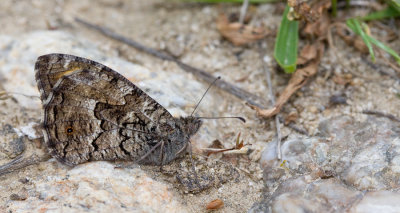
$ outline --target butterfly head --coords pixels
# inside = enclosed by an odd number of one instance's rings
[[[197,132],[201,126],[203,122],[199,118],[191,116],[187,117],[182,117],[178,120],[180,120],[180,128],[183,132],[189,138]]]
[[[186,153],[188,147],[190,147],[190,137],[196,133],[199,129],[203,122],[198,118],[190,116],[186,117],[175,118],[169,125],[165,126],[168,127],[169,131],[165,133],[164,140],[168,142],[159,149],[164,151],[161,155],[157,155],[152,159],[152,163],[162,165],[168,163],[178,157]],[[162,156],[161,159],[156,156]]]

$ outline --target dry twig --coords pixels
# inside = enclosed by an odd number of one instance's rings
[[[249,3],[249,0],[244,0],[242,4],[242,6],[240,12],[239,23],[242,24],[244,23],[244,21],[246,14]]]
[[[92,24],[79,18],[75,18],[76,21],[82,24],[88,28],[95,30],[106,36],[116,40],[124,43],[138,50],[154,56],[163,60],[173,61],[180,67],[184,70],[191,73],[195,76],[207,82],[208,83],[212,83],[216,78],[210,74],[205,71],[184,63],[172,56],[168,54],[160,52],[152,48],[143,45],[135,41],[123,36],[116,33],[107,28],[100,26]],[[267,101],[266,101],[260,97],[253,94],[242,89],[223,80],[220,80],[215,83],[215,86],[253,105],[258,106],[262,106],[267,104]]]
[[[270,68],[269,70],[267,66],[263,59],[264,54],[263,49],[260,44],[259,47],[259,53],[262,64],[263,69],[266,74],[266,80],[267,80],[269,96],[270,96],[272,104],[275,105],[275,97],[273,91],[271,77]],[[277,142],[277,152],[278,160],[280,160],[282,159],[281,148],[281,138],[280,121],[280,117],[278,113],[275,117],[275,123]]]
[[[398,122],[400,122],[400,118],[397,117],[391,114],[378,111],[374,110],[366,110],[362,111],[362,113],[367,114],[379,116],[388,118],[388,119]]]

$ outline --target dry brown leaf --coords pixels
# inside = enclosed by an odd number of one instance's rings
[[[317,73],[318,66],[320,62],[320,58],[321,58],[324,52],[324,46],[322,41],[318,40],[311,46],[315,47],[306,47],[311,49],[314,48],[318,51],[316,57],[311,60],[306,62],[307,65],[304,67],[296,70],[296,72],[292,74],[292,76],[288,84],[282,93],[277,100],[275,106],[269,109],[262,109],[256,106],[250,104],[246,104],[256,111],[259,116],[263,117],[268,118],[275,115],[280,112],[282,107],[294,93],[300,88],[306,84],[309,78]]]
[[[248,152],[248,148],[243,148],[246,146],[251,144],[244,144],[244,140],[240,140],[241,133],[239,133],[237,137],[235,147],[231,148],[225,148],[222,143],[218,140],[214,140],[211,145],[207,148],[204,148],[202,149],[208,157],[209,156],[212,154],[221,153],[233,154],[231,153],[238,154],[245,154]]]
[[[348,28],[345,26],[341,25],[337,25],[337,29],[336,31],[337,35],[343,39],[349,46],[352,46],[356,48],[360,52],[365,54],[369,52],[368,48],[362,40],[361,37],[354,35],[356,34],[350,35],[348,33]]]
[[[337,84],[342,85],[346,85],[351,84],[353,80],[353,76],[351,74],[339,75],[337,74],[333,76],[332,80]]]
[[[288,4],[293,10],[289,12],[288,17],[291,20],[303,20],[308,22],[312,22],[316,21],[319,17],[319,14],[318,14],[309,6],[307,2],[303,1],[295,0],[288,0]]]
[[[297,65],[303,65],[307,63],[309,61],[316,58],[317,56],[317,49],[315,45],[307,45],[303,47],[298,57]]]
[[[234,45],[238,46],[250,43],[261,39],[264,38],[269,34],[269,30],[268,30],[264,27],[258,27],[247,25],[240,24],[239,22],[229,22],[229,19],[223,14],[218,17],[217,22],[217,28],[224,38],[225,38],[233,43]]]
[[[285,125],[287,125],[292,122],[295,122],[298,118],[299,116],[297,112],[295,111],[293,111],[289,113],[285,118]]]
[[[331,7],[331,1],[329,0],[322,0],[324,1],[319,1],[315,4],[312,6],[312,10],[317,12],[319,19],[313,22],[308,22],[304,29],[302,33],[309,37],[313,37],[316,36],[321,39],[321,38],[325,38],[328,29],[330,25],[331,20],[329,15],[326,11]]]

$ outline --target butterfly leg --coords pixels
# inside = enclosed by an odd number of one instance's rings
[[[187,149],[188,145],[188,143],[187,143],[175,154],[178,155],[182,152]]]
[[[147,157],[163,143],[163,141],[158,142],[154,147],[153,147],[143,156],[138,160],[134,163],[138,163],[143,160]]]
[[[160,150],[159,160],[160,164],[160,172],[164,171],[163,170],[164,160],[164,141],[161,141]]]

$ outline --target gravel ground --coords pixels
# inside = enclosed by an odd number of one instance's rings
[[[269,36],[262,43],[263,48],[270,50],[260,57],[257,44],[251,44],[244,47],[236,47],[222,38],[216,29],[216,18],[220,12],[239,11],[239,6],[230,4],[223,6],[150,0],[132,1],[91,1],[87,0],[75,1],[69,0],[17,1],[5,0],[0,2],[0,27],[0,90],[22,93],[28,95],[38,95],[33,71],[35,59],[42,54],[54,52],[71,53],[101,62],[121,72],[151,95],[176,116],[189,114],[208,84],[183,71],[173,63],[154,58],[85,28],[73,20],[78,17],[93,23],[108,27],[147,46],[168,52],[178,57],[184,62],[202,69],[257,95],[269,100],[265,75],[260,58],[264,59],[272,75],[273,87],[278,93],[283,90],[290,77],[277,70],[272,54],[274,38]],[[239,131],[243,140],[250,145],[252,152],[247,156],[236,156],[229,158],[229,162],[240,174],[239,178],[227,178],[226,182],[214,186],[197,194],[187,193],[175,183],[174,179],[152,167],[142,167],[139,176],[149,178],[162,184],[156,190],[147,189],[155,193],[165,193],[172,203],[183,212],[204,212],[206,203],[218,198],[224,200],[225,206],[218,212],[245,212],[263,198],[263,170],[259,164],[262,152],[274,138],[274,120],[261,120],[240,99],[214,88],[209,93],[198,111],[198,115],[215,116],[232,115],[245,117],[248,122],[244,125],[237,121],[227,120],[209,121],[194,139],[194,152],[198,153],[200,149],[209,146],[213,140],[219,140],[227,147],[233,147]],[[313,136],[319,133],[318,127],[322,121],[341,116],[349,116],[356,122],[366,122],[368,117],[360,112],[367,109],[382,111],[400,117],[399,80],[382,72],[395,73],[390,68],[369,62],[369,57],[361,54],[335,37],[339,58],[333,57],[329,53],[323,58],[316,77],[294,95],[283,109],[282,115],[287,116],[291,111],[299,115],[295,123]],[[0,177],[0,205],[13,212],[27,212],[34,206],[49,209],[69,202],[72,207],[68,211],[99,211],[88,204],[98,204],[99,196],[87,202],[88,206],[82,209],[78,201],[86,196],[73,194],[82,191],[78,182],[87,181],[79,168],[68,168],[52,159]],[[17,132],[32,123],[39,123],[41,116],[41,107],[39,99],[31,99],[17,95],[5,100],[0,100],[2,106],[0,119],[2,140],[6,144],[1,146],[0,163],[6,163],[22,152],[21,143],[34,152],[40,147],[40,136],[23,137],[16,136]],[[268,26],[272,30],[276,30],[280,17],[275,5],[267,4],[251,8],[253,15],[252,24]],[[65,188],[71,187],[71,192],[66,192],[57,198],[42,198],[39,192],[54,188],[61,180],[70,181],[62,183]],[[347,105],[332,105],[329,100],[336,94],[346,98]],[[200,171],[216,168],[216,176],[224,176],[219,167],[196,165]],[[114,177],[108,164],[92,163],[99,168],[104,168],[110,179]],[[166,167],[167,171],[186,166],[185,160]],[[335,78],[344,76],[350,79],[350,85],[338,84]],[[295,134],[292,129],[282,126],[283,137]],[[139,178],[120,187],[127,187],[142,183]],[[27,200],[17,200],[14,194],[27,194]],[[139,199],[130,202],[141,202],[145,205],[156,205],[148,202],[144,195],[143,202]],[[43,207],[43,202],[48,204],[52,199],[56,199],[55,203]],[[106,182],[83,172],[95,181]],[[123,177],[133,173],[129,170],[119,175]],[[96,185],[90,193],[97,193],[100,187]],[[400,47],[397,41],[393,41],[391,47]],[[119,191],[113,191],[115,196],[122,196]],[[178,211],[168,206],[165,211]],[[78,175],[70,180],[62,179],[71,176]],[[353,69],[350,73],[343,65]],[[92,168],[85,164],[82,168]]]

